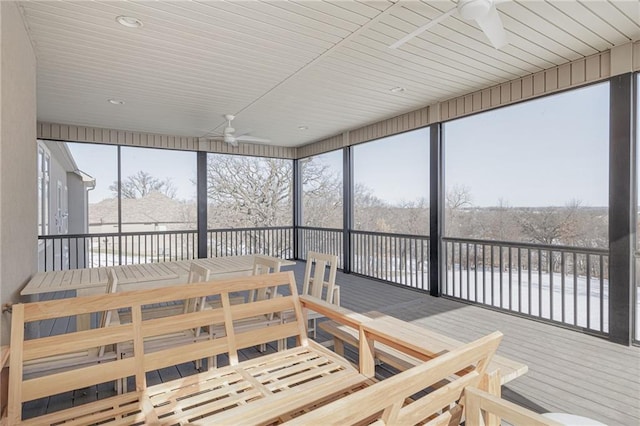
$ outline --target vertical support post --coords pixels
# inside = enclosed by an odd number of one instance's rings
[[[359,327],[359,373],[369,378],[375,377],[375,358],[374,341],[364,329],[361,323]]]
[[[198,151],[197,154],[197,233],[198,249],[197,258],[208,258],[207,241],[207,157],[207,152],[203,151]]]
[[[343,270],[346,274],[351,272],[351,238],[350,238],[353,221],[353,192],[354,187],[353,178],[353,166],[352,147],[346,145],[343,149]],[[344,138],[349,138],[348,135]]]
[[[117,147],[117,197],[118,219],[118,253],[119,265],[122,265],[122,202],[121,204],[122,196],[122,190],[121,155],[121,147],[119,144]],[[105,253],[107,249],[105,245]]]
[[[443,231],[444,213],[444,157],[441,127],[441,123],[435,123],[430,126],[430,204],[429,213],[430,217],[429,248],[429,287],[431,295],[437,297],[441,296],[441,279],[443,259],[441,259],[442,250],[441,250]]]
[[[293,162],[293,251],[294,259],[297,260],[300,258],[300,235],[301,230],[299,228],[303,223],[303,217],[302,200],[303,196],[302,179],[302,167],[304,160],[294,159]]]
[[[635,80],[632,72],[610,78],[609,190],[609,337],[611,341],[629,346],[632,341],[632,307],[634,282],[633,277],[633,250],[635,238],[635,219],[634,168],[635,160],[634,137],[634,92]]]

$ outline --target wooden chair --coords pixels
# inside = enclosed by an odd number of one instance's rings
[[[188,278],[187,283],[194,283],[205,282],[209,281],[210,271],[204,267],[201,266],[195,263],[191,263]],[[199,300],[193,299],[189,299],[184,301],[183,313],[196,312],[204,310],[206,305],[206,298],[203,297]]]
[[[276,273],[280,272],[281,266],[281,261],[278,259],[257,255],[255,255],[253,265],[253,275],[257,275],[271,273]],[[263,288],[257,291],[253,290],[249,291],[247,303],[261,300],[266,300],[271,289]]]
[[[177,315],[184,313],[197,311],[201,301],[191,300],[183,300],[182,303],[159,306],[148,306],[143,308],[142,315],[143,320],[148,320]],[[210,270],[191,262],[187,282],[190,283],[205,282],[209,280]],[[131,322],[131,316],[130,312],[120,312],[120,318],[123,323]]]
[[[281,262],[279,259],[257,255],[255,255],[253,265],[253,275],[256,275],[280,272],[281,266]],[[256,290],[250,290],[247,299],[247,303],[250,303],[262,300],[268,300],[271,296],[278,297],[273,288],[263,288]],[[260,344],[258,349],[261,353],[266,351],[266,344]],[[268,315],[268,320],[273,320],[273,313]],[[285,343],[282,342],[278,342],[279,348]]]
[[[117,354],[112,346],[102,346],[82,351],[35,359],[25,362],[23,370],[25,377],[37,377],[45,373],[49,373],[53,371],[66,371],[83,365],[113,361],[117,360]],[[100,313],[98,328],[105,328],[111,325],[119,323],[118,313],[114,310],[108,310]],[[106,294],[116,293],[117,290],[118,280],[113,269],[109,268],[107,271],[107,283]],[[120,384],[118,381],[117,386],[119,392],[120,390]]]
[[[149,339],[145,339],[145,346],[152,351],[174,346],[179,346],[187,342],[203,340],[213,340],[215,334],[212,327],[206,328],[207,334],[203,336],[201,327],[185,330],[178,332],[159,335]],[[199,298],[193,298],[184,300],[182,305],[163,306],[144,309],[142,313],[142,319],[145,321],[182,314],[197,312],[201,312],[210,307],[206,300],[206,296]],[[195,263],[191,263],[187,283],[190,284],[209,281],[210,270]],[[118,349],[121,358],[125,358],[130,356],[133,349],[132,344],[120,345]],[[209,357],[208,362],[207,369],[217,366],[217,361],[215,357]],[[129,312],[121,315],[122,322],[131,322],[131,317]],[[201,360],[196,360],[195,365],[198,370],[202,370],[202,364]]]
[[[310,251],[308,253],[303,284],[302,295],[309,295],[339,306],[340,304],[340,289],[336,282],[338,260],[338,256],[334,255]],[[316,336],[316,320],[324,316],[315,312],[309,312],[307,317],[311,325],[308,328],[308,332],[312,333],[314,339]]]

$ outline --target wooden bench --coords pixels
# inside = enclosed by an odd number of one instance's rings
[[[163,288],[14,305],[13,309],[8,399],[8,409],[2,421],[8,425],[25,424],[43,425],[130,424],[174,425],[179,424],[271,424],[286,422],[318,423],[313,416],[326,415],[323,405],[340,411],[339,424],[347,424],[342,415],[365,412],[371,420],[422,419],[446,415],[455,404],[461,412],[464,388],[482,386],[487,366],[501,339],[501,334],[497,332],[401,373],[398,377],[376,382],[373,349],[375,339],[386,340],[384,333],[377,334],[370,318],[310,297],[298,296],[293,274],[287,272]],[[34,378],[24,377],[23,365],[31,360],[59,355],[101,345],[127,345],[133,348],[130,357]],[[359,330],[359,358],[357,367],[340,356],[307,338],[303,308],[311,309]],[[41,398],[120,380],[132,376],[135,380],[135,390],[30,419],[22,419],[23,403]],[[24,335],[25,323],[103,311],[131,309],[131,323],[28,340]],[[145,372],[222,354],[228,355],[230,365],[153,386],[147,386]],[[143,321],[141,306],[152,303],[170,303],[176,300],[203,297],[218,298],[222,307]],[[185,342],[180,346],[150,350],[149,342],[156,336],[199,327],[221,327],[225,332],[212,340]],[[237,350],[292,337],[296,339],[298,346],[240,362]],[[290,295],[236,305],[230,303],[229,292],[265,289],[269,287]],[[242,326],[242,321],[259,315],[277,314],[284,311],[294,311],[296,320],[249,329]],[[349,403],[350,398],[363,393],[370,400],[363,412],[360,405]],[[411,343],[397,340],[396,349],[410,348]],[[406,394],[405,379],[412,384],[411,393]],[[414,393],[431,390],[418,399]],[[448,386],[436,386],[446,381]],[[385,403],[374,407],[381,399]]]
[[[410,323],[402,322],[402,331],[405,340],[410,340],[415,345],[427,352],[432,354],[431,358],[450,351],[463,345],[463,343],[443,335]],[[402,351],[393,348],[377,340],[374,345],[374,356],[377,361],[388,365],[399,371],[405,371],[425,361],[419,358]],[[500,396],[500,386],[528,372],[528,367],[524,364],[495,354],[487,369],[487,373],[498,372],[499,384],[491,389],[493,394]],[[333,337],[334,351],[344,357],[344,344],[358,348],[359,344],[359,338],[358,331],[332,320],[320,322],[319,328]],[[372,312],[363,314],[373,319],[385,315],[377,312]],[[400,320],[388,317],[384,320],[393,324],[399,324]]]

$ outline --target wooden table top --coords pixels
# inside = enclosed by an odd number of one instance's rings
[[[22,296],[69,290],[104,291],[107,281],[107,268],[113,268],[118,278],[118,285],[123,286],[127,289],[157,287],[182,283],[186,282],[191,263],[196,263],[208,269],[211,273],[211,279],[225,278],[230,275],[247,274],[252,273],[254,255],[244,255],[188,260],[128,265],[43,272],[36,273],[21,291]],[[282,266],[296,265],[294,261],[282,259]]]

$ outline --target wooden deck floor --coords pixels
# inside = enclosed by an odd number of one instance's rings
[[[542,323],[442,298],[434,298],[425,293],[339,272],[337,281],[341,286],[341,298],[343,306],[358,312],[377,310],[463,341],[469,341],[496,330],[503,332],[505,336],[498,353],[529,365],[529,373],[502,387],[505,398],[539,412],[567,412],[592,418],[610,425],[640,425],[640,348],[617,345],[602,339]],[[24,407],[25,415],[30,417],[114,394],[112,387],[106,385],[102,388],[85,389],[46,399],[31,402]],[[148,374],[149,385],[196,373],[193,363],[167,368]],[[56,330],[74,326],[61,323],[43,323],[40,328],[41,335],[56,334]],[[303,261],[294,267],[297,284],[301,288],[304,266]],[[243,360],[259,355],[253,350],[243,350],[240,355]],[[319,334],[318,341],[326,340],[327,336]]]
[[[431,297],[426,293],[387,284],[357,276],[339,273],[337,281],[341,286],[342,305],[358,312],[377,310],[398,318],[433,330],[461,341],[470,341],[499,329],[505,336],[497,353],[529,365],[529,373],[503,386],[503,394],[505,398],[538,412],[562,412],[582,415],[610,425],[640,425],[640,348],[617,345],[600,338],[551,325],[447,299]],[[296,279],[301,282],[303,269],[296,265]]]

